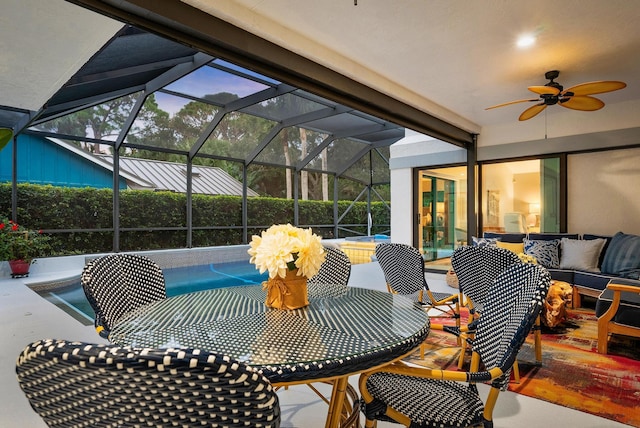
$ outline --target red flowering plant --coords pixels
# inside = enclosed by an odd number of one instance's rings
[[[0,260],[5,260],[9,261],[16,260],[23,260],[29,264],[37,257],[47,256],[51,249],[49,236],[42,234],[42,231],[29,230],[10,220],[5,219],[0,222]]]

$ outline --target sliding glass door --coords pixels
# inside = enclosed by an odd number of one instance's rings
[[[454,248],[462,244],[466,239],[466,167],[451,167],[443,168],[419,170],[418,175],[417,209],[416,247],[420,249],[426,261],[431,261],[441,258],[446,258],[450,256]]]

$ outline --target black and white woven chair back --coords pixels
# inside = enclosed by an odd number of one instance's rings
[[[347,290],[347,284],[349,280],[351,272],[351,263],[349,257],[341,250],[337,248],[325,247],[325,259],[316,275],[308,279],[307,283],[308,291],[308,297],[313,298],[319,298],[338,297],[344,295]]]
[[[280,424],[280,410],[278,398],[269,381],[255,370],[226,356],[199,350],[177,349],[135,349],[53,340],[43,340],[29,345],[19,356],[16,367],[18,381],[33,408],[49,426],[72,427],[163,426],[191,427],[196,426],[277,428]]]
[[[506,374],[493,381],[493,386],[505,390],[509,380],[510,370],[515,361],[519,350],[530,331],[544,303],[551,281],[549,272],[544,268],[538,265],[519,263],[508,268],[497,277],[490,288],[485,300],[482,315],[479,319],[477,328],[473,342],[473,350],[479,353],[486,370],[499,366]]]
[[[87,263],[81,275],[81,281],[84,292],[95,313],[96,326],[102,336],[106,337],[112,325],[125,314],[143,305],[166,298],[166,290],[163,272],[156,263],[147,257],[133,254],[114,254],[101,257]]]
[[[376,245],[375,254],[387,282],[393,290],[399,294],[408,295],[416,294],[426,288],[426,281],[424,275],[424,260],[418,249],[409,245],[398,243],[381,243]]]
[[[469,298],[477,308],[481,308],[486,298],[489,288],[497,276],[510,266],[521,263],[520,259],[516,254],[509,250],[492,246],[463,246],[455,249],[451,257],[452,267],[457,276],[460,292]]]

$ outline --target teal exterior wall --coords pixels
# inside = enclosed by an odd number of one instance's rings
[[[43,184],[50,184],[55,186],[68,187],[112,188],[113,182],[111,169],[104,168],[85,159],[42,137],[30,135],[19,135],[17,139],[18,151],[18,182],[22,183]],[[12,165],[13,141],[10,141],[0,152],[0,182],[10,182],[12,178]],[[119,185],[120,189],[128,188],[124,179],[120,176]]]

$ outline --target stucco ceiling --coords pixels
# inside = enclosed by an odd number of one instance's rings
[[[480,0],[476,1],[448,0],[357,0],[327,0],[312,2],[289,0],[181,0],[183,2],[338,71],[352,78],[472,132],[480,133],[481,146],[569,135],[601,133],[605,131],[640,128],[640,85],[638,81],[640,74],[640,7],[635,0],[548,0],[528,1]],[[60,86],[65,83],[123,24],[62,0],[5,0],[0,25],[0,50],[2,57],[0,80],[0,105],[37,111]],[[518,122],[518,115],[530,104],[519,104],[487,111],[487,106],[532,96],[526,86],[545,84],[544,73],[552,69],[560,70],[558,81],[566,87],[593,80],[622,80],[628,84],[626,89],[597,96],[606,103],[604,109],[593,112],[581,112],[554,106],[529,121]],[[539,43],[527,50],[517,50],[514,39],[523,32],[536,32]]]

